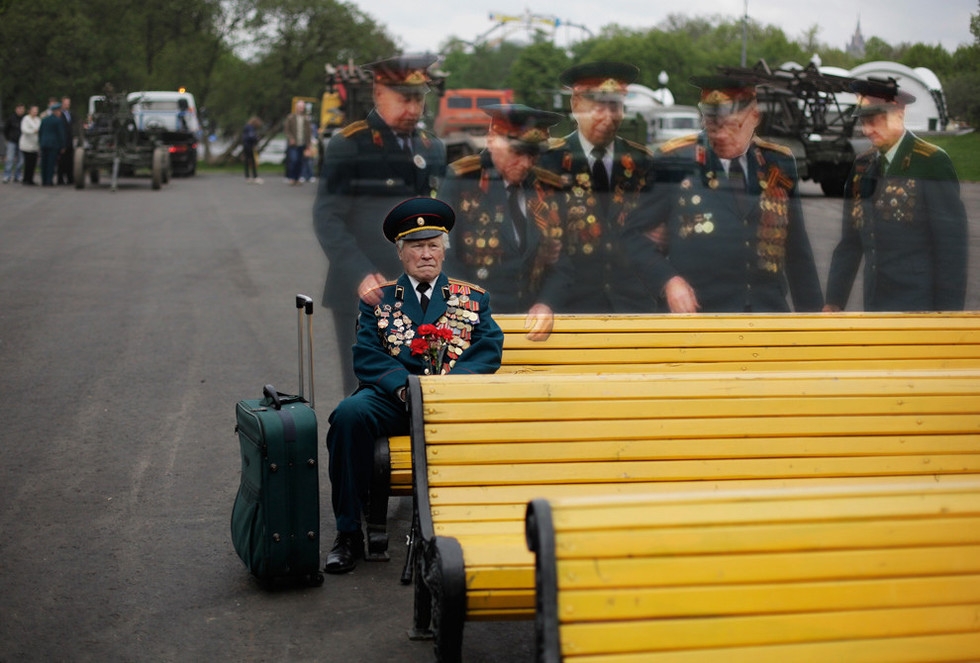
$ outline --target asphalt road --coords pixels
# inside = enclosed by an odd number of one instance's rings
[[[264,382],[289,390],[296,384],[295,293],[308,293],[319,301],[326,263],[310,228],[314,186],[289,187],[273,176],[262,186],[247,186],[239,176],[204,174],[151,191],[148,179],[124,179],[115,194],[104,186],[82,190],[1,185],[0,200],[0,436],[0,661],[430,661],[431,644],[408,641],[413,590],[398,583],[411,507],[406,498],[391,500],[392,563],[362,564],[349,576],[327,578],[323,587],[266,593],[254,583],[232,549],[228,522],[239,478],[240,458],[234,428],[234,402],[259,396]],[[467,624],[463,657],[470,662],[520,662],[534,659],[531,622]],[[327,414],[340,397],[330,316],[318,305],[315,316],[317,401],[323,433]],[[804,205],[820,272],[824,276],[839,228],[840,204],[807,184]],[[963,190],[972,218],[970,308],[979,309],[980,184],[969,184]],[[326,473],[321,473],[322,546],[334,538]]]

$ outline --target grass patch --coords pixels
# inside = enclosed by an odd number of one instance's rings
[[[950,155],[961,181],[980,182],[980,132],[974,131],[968,134],[958,135],[931,135],[924,138],[928,141],[935,144],[943,149]]]

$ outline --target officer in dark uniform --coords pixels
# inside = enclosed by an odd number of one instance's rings
[[[350,393],[356,386],[350,355],[357,312],[357,301],[400,270],[397,259],[376,232],[376,221],[403,199],[418,195],[433,196],[446,166],[445,146],[435,136],[416,127],[424,108],[424,98],[431,80],[428,69],[437,59],[429,54],[397,57],[365,65],[373,74],[375,107],[365,120],[354,122],[333,136],[327,146],[313,214],[314,230],[329,262],[322,304],[333,311],[345,393]]]
[[[761,140],[754,135],[760,119],[754,85],[726,76],[692,77],[691,82],[701,88],[700,105],[704,131],[667,142],[656,152],[654,170],[658,173],[650,209],[642,212],[628,234],[633,263],[650,292],[663,297],[670,312],[788,312],[787,289],[797,311],[820,311],[823,303],[819,280],[804,222],[797,187],[797,168],[789,148]]]
[[[486,149],[479,154],[467,156],[451,164],[438,196],[457,211],[457,231],[447,259],[447,272],[478,284],[494,293],[494,309],[499,313],[528,313],[527,325],[531,340],[546,340],[553,326],[553,312],[569,295],[572,275],[569,260],[561,252],[560,180],[556,175],[535,166],[542,151],[548,149],[548,129],[561,119],[560,115],[517,104],[497,104],[482,108],[491,118]]]
[[[408,435],[409,425],[405,404],[406,379],[409,374],[491,374],[499,368],[504,335],[491,314],[489,294],[477,286],[447,277],[442,270],[449,233],[454,224],[454,211],[441,200],[421,197],[407,200],[392,209],[384,221],[384,236],[397,246],[397,257],[405,271],[397,280],[385,282],[373,288],[372,297],[360,298],[356,343],[353,348],[354,366],[360,385],[356,392],[344,399],[330,415],[327,437],[332,501],[338,535],[326,560],[326,573],[345,573],[352,570],[364,551],[361,517],[372,475],[374,441],[381,436]]]
[[[864,259],[864,309],[870,311],[963,310],[965,303],[967,275],[967,216],[960,196],[958,176],[947,153],[918,137],[904,127],[905,107],[916,98],[900,88],[894,78],[854,81],[851,89],[859,95],[855,110],[865,135],[872,141],[872,148],[856,157],[845,192],[842,238],[833,254],[828,281],[826,310],[835,311],[845,308],[861,260]]]
[[[633,65],[614,62],[592,62],[572,67],[561,74],[559,81],[571,91],[570,105],[577,129],[556,144],[542,159],[542,167],[561,175],[565,200],[564,249],[572,262],[575,280],[573,296],[562,310],[585,313],[622,312],[647,312],[655,310],[656,302],[632,276],[621,237],[629,218],[652,187],[652,156],[647,147],[616,136],[624,118],[624,103],[628,85],[635,80],[639,72]]]

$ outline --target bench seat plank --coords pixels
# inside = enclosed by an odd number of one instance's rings
[[[942,660],[973,659],[980,653],[978,618],[980,602],[980,480],[963,478],[934,483],[923,477],[909,482],[802,488],[536,500],[527,511],[528,544],[537,552],[535,577],[539,604],[538,639],[543,661],[734,661],[785,660]],[[895,644],[910,645],[915,652],[923,639],[933,643],[937,650],[916,659]]]
[[[976,611],[980,604],[959,605],[776,615],[748,616],[726,620],[722,624],[710,619],[696,620],[639,620],[598,626],[589,624],[569,626],[567,634],[568,661],[579,661],[583,657],[600,652],[608,655],[635,651],[638,642],[658,640],[671,643],[677,649],[708,648],[717,644],[724,644],[730,647],[767,646],[810,640],[816,637],[859,640],[940,634],[962,635],[975,628]],[[878,644],[887,649],[888,641],[880,640]],[[856,660],[831,657],[825,660]],[[941,660],[930,656],[923,660]],[[657,656],[656,652],[647,652],[651,656]],[[700,650],[702,656],[710,655]]]

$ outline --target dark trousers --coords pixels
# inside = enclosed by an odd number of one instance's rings
[[[301,174],[304,148],[300,146],[287,146],[286,171],[287,178],[294,181],[299,181]]]
[[[60,148],[41,147],[41,167],[42,185],[53,185],[59,157]]]
[[[258,177],[257,171],[256,158],[253,147],[244,147],[243,150],[245,174],[246,179]]]
[[[22,152],[24,158],[23,183],[27,185],[34,185],[34,177],[39,155],[38,152],[26,152]]]
[[[73,174],[74,160],[74,149],[68,146],[60,155],[58,160],[57,175],[57,182],[60,184],[74,184]]]
[[[329,427],[326,440],[329,456],[329,475],[332,493],[332,504],[338,532],[351,532],[360,531],[362,514],[367,501],[373,471],[374,443],[380,437],[409,434],[409,422],[404,403],[372,387],[364,387],[340,402],[329,418]]]

